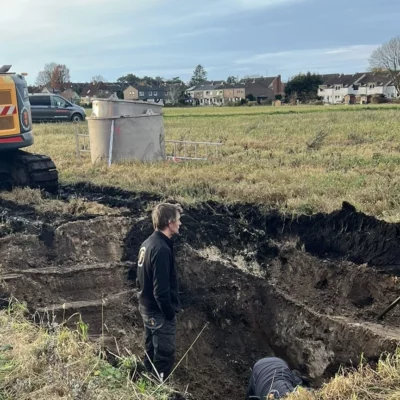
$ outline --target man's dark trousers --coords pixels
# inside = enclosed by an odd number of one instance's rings
[[[164,315],[157,313],[150,313],[148,314],[142,314],[145,330],[145,348],[147,355],[145,358],[144,363],[147,370],[157,376],[161,377],[165,380],[171,373],[175,361],[176,353],[176,317],[170,321],[165,319]],[[157,372],[155,372],[151,364],[152,363]]]

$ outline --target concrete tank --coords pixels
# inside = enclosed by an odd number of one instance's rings
[[[92,117],[100,117],[98,118],[121,116],[137,116],[145,114],[149,110],[156,114],[163,114],[163,106],[160,104],[150,102],[138,101],[116,100],[98,99],[93,102]]]
[[[91,117],[87,118],[88,122],[90,146],[92,164],[105,160],[109,161],[110,154],[113,162],[119,162],[128,160],[151,161],[166,160],[165,147],[165,137],[163,119],[162,114],[154,114],[151,110],[148,113],[136,116],[122,117]],[[112,126],[114,130],[111,152],[110,151],[110,141]]]

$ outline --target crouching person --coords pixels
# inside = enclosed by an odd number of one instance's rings
[[[260,400],[279,399],[290,393],[294,392],[297,386],[302,385],[302,380],[298,375],[297,371],[292,372],[289,368],[286,362],[281,359],[274,357],[268,357],[258,361],[254,366],[252,372],[247,392],[246,400]]]
[[[139,309],[143,319],[145,334],[145,349],[147,354],[144,361],[146,369],[164,381],[171,373],[175,361],[176,343],[176,313],[180,311],[180,306],[178,282],[174,258],[172,236],[179,233],[180,224],[180,217],[183,209],[178,205],[163,203],[155,207],[152,214],[153,224],[155,231],[142,245],[139,252],[138,262],[137,283],[139,291]]]

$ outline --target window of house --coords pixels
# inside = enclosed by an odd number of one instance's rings
[[[154,93],[154,96],[158,96],[158,92],[156,90]]]
[[[140,91],[139,94],[139,96],[144,96],[144,92],[142,91]]]
[[[375,85],[374,84],[370,84],[369,87],[370,89],[374,89],[375,87]]]
[[[150,90],[148,95],[150,96],[153,96],[152,90],[151,92]]]
[[[321,93],[322,92],[325,90],[322,88],[319,89]]]
[[[339,86],[335,86],[335,90],[339,90],[342,88]]]

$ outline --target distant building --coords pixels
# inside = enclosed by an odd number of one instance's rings
[[[85,86],[82,91],[81,96],[81,103],[89,105],[96,99],[118,99],[117,95],[109,88],[107,84],[100,82],[96,83],[94,82]]]
[[[123,96],[124,100],[138,100],[139,98],[139,91],[135,87],[130,85],[123,91]]]
[[[67,89],[61,93],[61,96],[65,99],[73,103],[79,103],[81,98],[73,89]]]
[[[369,103],[373,95],[382,95],[389,99],[393,99],[399,96],[391,78],[389,74],[384,72],[380,73],[374,73],[370,73],[342,74],[333,74],[324,81],[323,84],[319,85],[318,94],[322,98],[325,103],[332,104],[338,104],[343,103],[347,104],[362,103]]]

